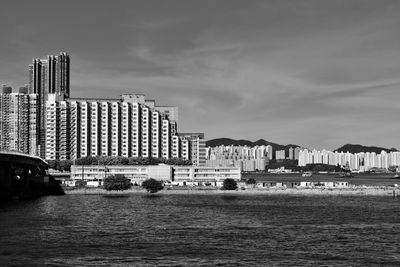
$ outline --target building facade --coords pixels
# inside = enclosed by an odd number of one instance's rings
[[[170,181],[172,178],[172,167],[164,164],[158,165],[146,165],[142,166],[126,165],[110,165],[106,166],[96,165],[85,166],[71,165],[71,179],[73,180],[94,181],[98,181],[100,186],[105,178],[116,175],[122,175],[129,179],[133,185],[134,184],[141,185],[144,180],[151,178],[162,181]]]
[[[160,181],[168,181],[178,185],[203,185],[222,186],[223,181],[228,178],[237,181],[241,181],[241,170],[237,167],[213,167],[191,166],[173,166],[162,164],[157,165],[111,165],[105,166],[99,165],[81,166],[75,165],[71,166],[71,180],[76,181],[94,181],[98,182],[97,185],[101,185],[105,178],[114,175],[123,175],[130,180],[132,184],[141,185],[146,179],[153,178]]]
[[[147,100],[143,94],[125,94],[117,99],[89,98],[70,98],[70,56],[63,52],[55,56],[49,56],[45,59],[34,59],[28,68],[29,78],[29,84],[27,88],[22,88],[19,93],[13,93],[11,88],[5,87],[1,96],[1,120],[0,125],[1,129],[0,144],[2,150],[16,150],[34,155],[50,160],[71,160],[83,157],[92,156],[154,157],[159,158],[184,158],[192,161],[196,165],[204,163],[204,135],[192,134],[185,136],[178,136],[178,108],[174,106],[157,106],[155,100]]]
[[[122,95],[120,99],[69,98],[59,102],[55,94],[49,94],[46,104],[46,131],[45,158],[49,160],[73,160],[81,157],[94,156],[152,157],[157,158],[184,158],[192,161],[196,165],[202,162],[204,158],[204,134],[186,134],[179,137],[176,133],[177,125],[176,121],[170,120],[168,114],[159,110],[153,101],[151,107],[147,105],[144,95]]]
[[[24,87],[21,87],[18,93],[12,93],[12,88],[10,87],[4,86],[1,94],[0,95],[0,150],[5,151],[17,151],[32,155],[38,155],[38,140],[39,134],[37,125],[39,117],[37,112],[38,110],[38,94],[28,94],[28,89]]]
[[[40,114],[38,123],[40,143],[39,149],[39,153],[42,158],[44,158],[46,153],[46,149],[45,145],[46,141],[45,136],[47,122],[45,121],[46,115],[46,104],[49,94],[53,94],[61,101],[70,96],[70,57],[65,52],[61,52],[58,56],[49,55],[46,59],[33,59],[31,64],[29,64],[28,69],[29,82],[28,89],[30,94],[37,94],[38,102],[38,113]]]
[[[206,142],[204,138],[204,133],[179,133],[180,141],[180,145],[181,157],[188,160],[192,160],[194,166],[206,166]],[[172,149],[178,150],[176,146]]]
[[[308,164],[317,164],[338,165],[343,167],[348,166],[352,170],[366,171],[370,170],[374,168],[383,169],[387,169],[390,167],[396,167],[400,166],[400,152],[395,151],[389,152],[383,151],[378,154],[374,152],[363,152],[359,153],[339,152],[335,151],[335,152],[324,150],[321,151],[317,150],[310,150],[304,149],[299,151],[299,159],[298,166],[305,166]]]
[[[232,179],[236,181],[241,181],[241,171],[240,167],[215,167],[193,166],[178,166],[174,168],[173,182],[178,185],[205,185],[222,186],[224,179]]]

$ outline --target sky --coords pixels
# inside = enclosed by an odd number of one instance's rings
[[[246,1],[224,0],[102,1],[98,0],[42,1],[3,0],[0,12],[0,83],[10,85],[15,89],[28,83],[27,67],[33,58],[43,58],[64,51],[71,56],[71,97],[116,97],[125,93],[143,93],[149,99],[155,99],[159,105],[179,106],[179,118],[178,131],[183,132],[204,132],[207,139],[223,137],[253,140],[263,139],[280,144],[295,144],[310,148],[333,150],[347,143],[400,148],[400,104],[400,1],[380,0],[280,0]]]

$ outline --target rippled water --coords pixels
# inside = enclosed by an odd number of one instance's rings
[[[193,195],[162,195],[158,197],[149,197],[143,193],[124,197],[110,197],[95,195],[70,195],[55,197],[44,197],[35,201],[0,204],[0,265],[42,266],[47,264],[53,266],[100,266],[205,265],[246,265],[250,266],[271,265],[289,266],[310,265],[400,265],[400,200],[388,197],[334,196],[269,196]]]

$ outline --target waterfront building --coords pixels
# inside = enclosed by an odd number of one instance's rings
[[[28,94],[28,88],[24,87],[21,87],[18,93],[12,93],[12,87],[4,86],[1,94],[0,95],[0,150],[5,151],[16,151],[32,155],[38,155],[38,146],[39,134],[37,126],[39,118],[37,111],[38,109],[38,94]]]
[[[173,183],[179,185],[205,185],[222,186],[224,179],[232,179],[236,181],[240,181],[241,177],[241,171],[240,167],[215,167],[193,166],[173,166],[174,170]]]
[[[208,185],[221,186],[225,179],[233,179],[236,181],[240,181],[241,177],[241,171],[239,167],[215,167],[193,166],[172,166],[164,164],[157,165],[109,165],[105,166],[101,165],[72,165],[71,168],[70,178],[74,181],[97,181],[100,186],[105,178],[114,175],[123,175],[130,180],[132,184],[141,185],[143,181],[152,178],[161,181],[167,181],[172,182],[178,185]]]
[[[117,175],[122,175],[129,179],[133,185],[134,184],[141,185],[143,181],[152,178],[161,181],[170,181],[173,179],[172,174],[172,167],[168,165],[162,164],[157,165],[142,165],[109,165],[105,166],[101,165],[85,165],[87,166],[72,165],[71,168],[70,179],[76,181],[97,181],[100,186],[106,177]]]

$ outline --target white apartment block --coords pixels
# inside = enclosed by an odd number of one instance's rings
[[[205,142],[203,138],[199,138],[198,134],[181,136],[173,134],[177,127],[176,121],[171,121],[167,115],[157,109],[153,101],[148,102],[154,107],[147,106],[143,95],[124,95],[119,99],[68,99],[59,102],[54,94],[49,94],[46,104],[46,159],[55,160],[74,159],[89,156],[116,156],[131,157],[182,158],[193,161],[196,166],[202,161],[205,155],[205,149],[203,149]],[[161,109],[173,111],[172,107]],[[177,112],[173,112],[174,116],[177,117]]]
[[[121,105],[121,156],[125,157],[129,157],[131,149],[131,144],[130,140],[131,136],[130,131],[131,133],[131,123],[130,125],[131,119],[130,120],[131,112],[131,108],[128,102],[122,102]]]
[[[159,112],[158,111],[154,111],[152,112],[151,123],[151,142],[152,146],[151,149],[152,153],[152,157],[157,158],[159,158],[161,154],[160,155],[161,145],[160,135],[161,127],[161,116]]]
[[[99,119],[100,111],[100,106],[98,102],[91,102],[90,105],[90,135],[90,148],[89,146],[90,152],[89,156],[95,156],[100,155],[100,144],[99,142],[101,139],[99,135],[101,133],[100,130],[100,124],[101,124]]]
[[[172,138],[172,158],[179,158],[181,154],[181,144],[179,136],[173,135]]]
[[[387,169],[392,166],[400,166],[400,152],[392,152],[388,153],[383,150],[379,155],[374,152],[365,152],[353,154],[348,152],[335,152],[324,150],[320,151],[314,150],[310,151],[305,149],[299,151],[299,159],[298,166],[305,166],[308,164],[320,164],[337,165],[344,166],[348,165],[352,170],[357,170],[366,171],[372,168],[378,168]]]
[[[171,158],[171,130],[170,128],[171,124],[169,120],[167,119],[163,119],[162,122],[162,158],[166,158],[167,159]]]
[[[71,101],[73,102],[67,102],[67,108],[69,108],[70,114],[70,120],[68,124],[67,122],[67,126],[69,126],[70,133],[69,137],[70,151],[70,159],[77,159],[80,154],[80,149],[79,145],[80,141],[80,124],[78,120],[80,116],[80,112],[79,103],[75,101]]]
[[[38,98],[37,94],[27,94],[28,89],[23,87],[21,88],[19,93],[12,93],[12,87],[3,86],[3,91],[0,95],[0,150],[5,151],[17,151],[28,154],[34,155],[38,155],[39,140],[39,131],[37,127],[38,119]]]
[[[150,120],[151,122],[151,115],[150,108],[145,106],[142,108],[141,117],[141,156],[144,157],[150,157],[150,149],[151,137],[150,133],[151,127]]]
[[[58,103],[54,101],[47,101],[46,104],[46,121],[45,119],[46,125],[46,158],[49,159],[56,159],[57,157],[58,148],[57,131],[57,119],[59,111]]]
[[[29,97],[29,150],[29,154],[34,155],[39,155],[39,150],[38,152],[39,144],[38,125],[39,119],[38,106],[39,102],[37,94],[30,94]]]
[[[141,149],[141,141],[140,143],[141,137],[140,139],[141,133],[141,107],[139,103],[132,103],[131,108],[131,120],[130,124],[131,128],[131,153],[130,153],[132,157],[139,157]]]
[[[181,154],[183,159],[189,160],[190,156],[190,153],[189,140],[185,139],[181,139]]]
[[[121,145],[120,138],[121,132],[120,134],[121,129],[120,116],[121,115],[120,108],[120,102],[112,102],[111,105],[111,156],[120,156],[120,147]]]
[[[99,135],[101,151],[100,154],[102,156],[106,156],[111,154],[110,146],[111,140],[110,141],[111,133],[110,128],[111,128],[110,124],[111,112],[110,103],[108,102],[100,102],[101,109],[100,122],[100,130]]]
[[[80,123],[80,130],[79,134],[81,138],[80,139],[80,157],[85,157],[90,156],[90,106],[88,102],[84,101],[83,100],[80,104],[80,117],[79,115],[78,120]],[[46,136],[46,140],[48,138],[47,134]]]

